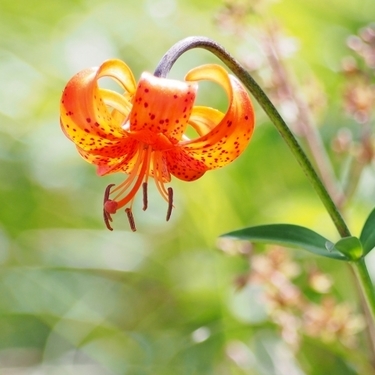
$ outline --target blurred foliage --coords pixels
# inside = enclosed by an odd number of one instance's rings
[[[78,0],[52,1],[0,0],[0,265],[0,374],[46,374],[154,374],[216,374],[251,375],[354,374],[368,366],[342,343],[327,342],[318,337],[304,337],[297,351],[284,339],[279,328],[267,315],[256,288],[247,286],[239,292],[235,279],[249,270],[249,256],[231,256],[218,250],[215,244],[218,235],[244,226],[280,222],[304,225],[330,237],[338,237],[322,206],[280,137],[259,108],[257,129],[249,148],[237,161],[227,168],[210,173],[194,183],[174,181],[176,208],[169,223],[164,223],[165,205],[154,189],[150,188],[148,212],[142,212],[140,201],[133,206],[139,232],[131,234],[125,217],[116,217],[113,234],[105,230],[101,216],[102,193],[107,184],[121,182],[121,176],[96,177],[94,168],[82,161],[59,127],[59,103],[61,91],[69,78],[81,69],[99,64],[107,58],[121,58],[132,68],[137,78],[143,70],[152,71],[161,57],[172,44],[189,35],[205,35],[221,43],[235,56],[246,61],[259,58],[262,41],[248,26],[261,29],[267,20],[277,20],[293,51],[284,61],[299,86],[326,100],[320,107],[317,122],[327,149],[337,132],[345,126],[356,136],[359,124],[343,111],[342,94],[347,78],[341,71],[341,60],[350,53],[346,39],[373,20],[375,6],[372,0],[325,0],[243,1],[245,5],[256,5],[257,13],[250,13],[240,35],[227,27],[222,17],[229,5],[213,0],[141,0]],[[312,265],[330,275],[334,282],[331,292],[338,300],[357,302],[355,289],[348,286],[349,273],[344,265],[300,252],[292,252],[303,271]],[[347,213],[355,236],[374,204],[374,163],[367,163]],[[217,61],[209,52],[194,50],[182,56],[170,75],[181,78],[188,69],[200,64]],[[225,109],[223,94],[203,85],[199,102]],[[330,150],[336,174],[345,177],[346,159]],[[362,334],[356,344],[364,354],[366,337]],[[257,70],[266,83],[269,70]],[[312,76],[318,86],[303,84]],[[369,266],[375,272],[375,259],[369,258]],[[295,281],[305,293],[303,280]]]

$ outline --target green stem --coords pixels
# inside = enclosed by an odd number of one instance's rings
[[[373,321],[375,321],[375,294],[374,294],[372,281],[369,275],[365,260],[362,258],[357,261],[351,263],[352,268],[356,276],[358,281],[370,313],[372,317]]]
[[[257,100],[269,117],[291,150],[307,177],[319,196],[337,229],[342,238],[351,236],[350,232],[339,211],[315,170],[303,150],[283,119],[267,96],[261,88],[245,69],[221,46],[215,42],[205,37],[188,37],[175,44],[163,57],[155,71],[155,76],[165,77],[168,73],[177,59],[185,52],[194,48],[203,48],[213,53],[228,66]]]
[[[354,274],[354,278],[356,283],[357,290],[359,291],[360,299],[361,304],[365,319],[367,323],[366,335],[369,345],[370,345],[369,350],[370,357],[369,360],[374,369],[375,367],[375,324],[374,326],[375,318],[375,298],[372,281],[370,278],[366,265],[365,261],[363,258],[356,261],[350,263],[351,269]]]
[[[194,48],[202,48],[211,52],[219,58],[223,63],[227,65],[253,95],[269,117],[285,141],[320,198],[338,231],[341,237],[349,237],[351,234],[342,216],[330,195],[300,145],[275,107],[261,88],[245,69],[221,46],[215,42],[205,37],[188,37],[175,44],[163,57],[155,71],[155,76],[166,77],[176,60],[185,52]],[[351,263],[351,264],[364,299],[366,302],[366,307],[372,318],[369,322],[370,328],[374,328],[375,314],[375,296],[373,287],[364,259]],[[375,341],[373,343],[372,353],[375,349]]]

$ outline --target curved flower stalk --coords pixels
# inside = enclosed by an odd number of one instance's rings
[[[129,67],[121,60],[108,60],[99,67],[86,69],[75,75],[68,83],[63,92],[60,109],[61,113],[61,126],[66,136],[76,144],[79,153],[86,161],[97,166],[97,172],[101,176],[122,171],[128,175],[124,182],[115,187],[112,183],[107,188],[104,195],[104,220],[108,229],[112,230],[110,223],[112,219],[111,215],[121,208],[125,208],[132,231],[136,230],[132,209],[134,198],[139,190],[143,190],[143,211],[148,207],[147,190],[149,176],[153,178],[161,195],[168,203],[167,220],[169,220],[173,205],[173,189],[164,185],[171,181],[171,175],[185,181],[192,181],[198,179],[207,171],[222,167],[230,163],[242,153],[251,138],[254,127],[254,111],[248,93],[237,78],[227,73],[225,69],[218,65],[208,65],[200,66],[188,72],[184,81],[174,80],[143,73],[137,85]],[[201,106],[194,106],[200,80],[208,80],[216,83],[222,87],[228,96],[228,111],[224,113],[212,108]],[[100,87],[97,82],[103,77],[109,77],[116,81],[123,90],[122,94]],[[186,133],[189,127],[196,131],[197,137],[190,140]]]

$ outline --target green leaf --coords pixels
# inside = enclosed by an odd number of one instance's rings
[[[348,258],[337,250],[332,242],[323,237],[317,233],[307,228],[295,225],[287,224],[272,224],[245,228],[222,235],[222,237],[230,237],[242,240],[248,240],[257,243],[268,243],[277,244],[289,247],[297,248],[301,248],[317,255],[340,260],[349,260]]]
[[[369,253],[375,246],[375,208],[374,208],[368,217],[364,225],[361,233],[359,238],[362,243],[364,254],[365,255]]]
[[[337,250],[352,260],[357,260],[363,257],[364,253],[361,241],[356,237],[352,236],[350,237],[346,237],[339,240],[334,246]]]

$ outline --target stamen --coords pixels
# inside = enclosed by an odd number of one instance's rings
[[[120,196],[126,192],[136,178],[138,177],[139,173],[138,174],[140,167],[141,167],[144,155],[144,150],[140,150],[139,149],[137,158],[135,163],[129,175],[125,180],[125,181],[118,185],[112,192],[113,193],[119,191],[117,195],[115,196],[115,200],[119,198]]]
[[[105,188],[103,203],[103,217],[106,227],[111,231],[113,231],[113,229],[110,224],[111,221],[112,223],[112,218],[110,213],[106,210],[106,203],[110,201],[109,199],[110,191],[113,186],[115,186],[115,184],[111,184],[109,185],[108,185],[106,189]]]
[[[148,185],[147,182],[145,182],[142,184],[143,194],[143,210],[145,211],[147,209],[148,205],[148,196],[147,192],[148,193],[147,189]]]
[[[157,188],[162,197],[168,202],[168,193],[165,188],[164,186],[163,179],[163,160],[160,152],[156,151],[154,153],[155,157],[154,158],[154,180]]]
[[[103,210],[103,216],[105,224],[108,230],[113,231],[113,229],[110,224],[111,221],[112,223],[112,219],[110,214],[104,209]]]
[[[107,186],[104,193],[104,197],[103,206],[109,199],[110,191],[113,186],[115,186],[115,184],[111,184]]]
[[[134,217],[130,208],[126,208],[125,211],[127,215],[131,230],[134,232],[136,231],[136,229]]]
[[[135,195],[138,191],[146,174],[149,170],[149,162],[150,158],[151,150],[152,149],[148,148],[144,150],[147,154],[145,159],[146,161],[141,164],[141,168],[139,170],[137,178],[132,188],[125,197],[117,202],[119,208],[124,206],[133,199]]]
[[[166,221],[169,221],[170,218],[172,213],[173,205],[173,191],[172,187],[168,187],[168,208],[166,217]]]

